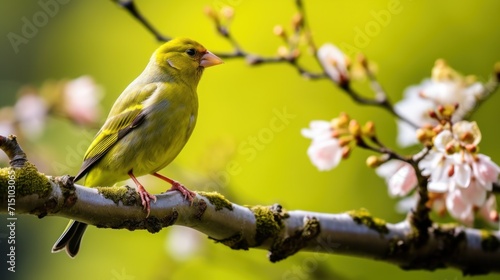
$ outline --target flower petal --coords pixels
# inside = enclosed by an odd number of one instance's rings
[[[342,158],[342,149],[339,144],[337,139],[332,138],[322,141],[313,141],[309,148],[308,147],[307,153],[312,163],[321,171],[326,171],[332,169],[337,166]]]
[[[344,53],[338,48],[334,44],[326,43],[320,47],[317,53],[319,60],[328,76],[338,84],[341,84],[345,82],[349,79],[349,76],[347,68],[348,66],[348,62],[346,57]]]
[[[449,193],[446,198],[446,205],[447,209],[451,216],[465,224],[471,226],[474,219],[472,205],[465,202],[459,191],[455,189],[455,191]]]
[[[476,180],[473,180],[467,188],[458,188],[459,194],[462,198],[462,200],[469,204],[471,204],[475,206],[480,207],[485,203],[487,195],[485,188],[480,185]]]
[[[439,151],[443,153],[446,152],[446,148],[449,143],[454,140],[452,132],[448,130],[443,130],[435,137],[433,143],[434,143],[434,147]]]
[[[469,165],[465,163],[466,164],[459,164],[455,165],[455,169],[453,177],[453,179],[458,186],[463,188],[467,188],[469,185],[471,181],[471,169]]]
[[[500,171],[500,167],[489,158],[489,157],[482,154],[478,154],[476,160],[473,161],[472,164],[474,175],[479,182],[488,190],[491,191],[492,187],[492,183],[497,181]]]
[[[477,145],[480,143],[481,139],[481,133],[478,126],[476,122],[462,121],[458,122],[456,122],[453,126],[453,134],[455,135],[456,139],[459,139],[462,144],[466,145],[468,144]]]
[[[332,130],[330,122],[321,120],[315,120],[310,122],[310,128],[305,128],[301,130],[301,133],[304,137],[309,138],[314,140],[317,139],[323,139],[331,137],[331,132]]]
[[[448,191],[450,187],[450,184],[447,182],[434,182],[430,181],[428,184],[428,190],[434,192],[439,193],[443,193]]]
[[[417,184],[417,179],[414,170],[411,165],[407,164],[406,165],[402,164],[402,165],[393,176],[391,176],[388,182],[389,191],[392,196],[406,196],[410,191],[414,189]]]

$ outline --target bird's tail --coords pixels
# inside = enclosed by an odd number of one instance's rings
[[[52,252],[55,253],[66,249],[66,253],[72,258],[73,258],[77,255],[83,235],[87,227],[87,224],[77,221],[71,220],[66,229],[60,237],[56,242],[52,248]]]

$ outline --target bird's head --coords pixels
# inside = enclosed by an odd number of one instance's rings
[[[158,48],[153,55],[152,60],[165,71],[170,75],[184,79],[190,79],[186,82],[193,82],[191,79],[195,79],[196,85],[199,80],[204,69],[205,68],[223,63],[223,61],[218,57],[210,52],[199,43],[190,39],[184,38],[177,38],[169,41]]]

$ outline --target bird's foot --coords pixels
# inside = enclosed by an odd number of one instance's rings
[[[172,187],[168,190],[166,191],[178,191],[184,196],[184,200],[185,199],[192,203],[195,197],[196,197],[196,193],[193,192],[188,189],[183,185],[180,183],[176,181],[172,181]]]
[[[153,194],[148,193],[142,185],[138,185],[138,186],[137,190],[140,196],[143,207],[143,209],[147,211],[147,216],[145,217],[148,217],[150,213],[150,202],[152,199],[155,203],[157,199],[156,196],[152,195]]]
[[[196,193],[193,192],[189,190],[184,186],[180,183],[176,181],[157,173],[155,173],[151,174],[171,184],[172,186],[168,191],[179,191],[184,197],[187,200],[192,204],[195,197],[196,197]]]

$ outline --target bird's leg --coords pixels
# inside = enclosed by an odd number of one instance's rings
[[[155,203],[156,201],[156,196],[152,195],[146,191],[146,190],[133,174],[132,170],[131,169],[128,173],[128,174],[137,186],[137,191],[139,194],[144,208],[147,212],[147,216],[145,217],[148,217],[150,213],[150,202],[152,199]]]
[[[196,194],[188,189],[180,183],[176,181],[162,175],[155,172],[151,174],[154,175],[154,176],[171,184],[173,186],[167,191],[174,191],[176,190],[180,192],[184,197],[186,199],[190,202],[193,202],[193,200],[196,196]]]

